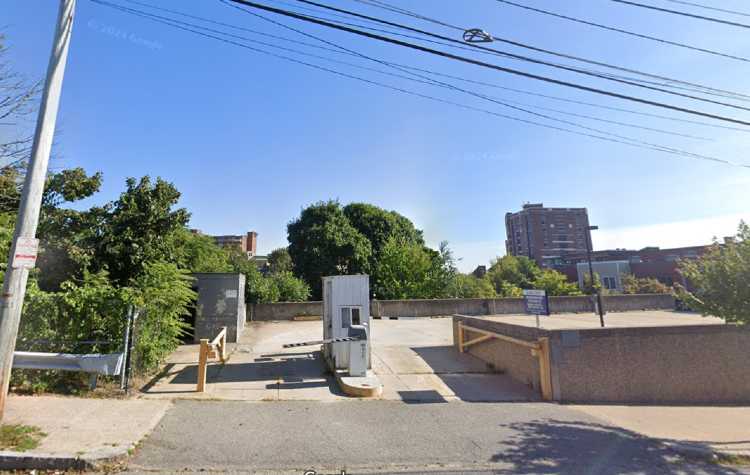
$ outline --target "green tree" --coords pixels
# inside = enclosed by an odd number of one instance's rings
[[[289,223],[287,227],[289,245],[288,250],[294,264],[295,273],[306,281],[311,288],[313,298],[320,299],[322,290],[321,277],[329,275],[340,275],[365,273],[369,271],[369,260],[373,250],[368,239],[353,227],[343,212],[339,203],[334,201],[316,203],[302,210],[300,217]]]
[[[684,260],[680,262],[680,271],[695,290],[690,292],[680,287],[680,296],[686,300],[690,306],[703,314],[723,318],[727,323],[750,324],[750,252],[750,226],[741,221],[735,239],[722,245],[715,242],[710,250],[696,260]]]
[[[387,241],[391,238],[395,238],[405,242],[424,244],[422,232],[416,228],[409,219],[394,211],[388,211],[373,205],[364,203],[352,203],[344,206],[343,211],[350,224],[369,240],[372,250],[372,257],[371,264],[374,264],[377,257]]]
[[[181,268],[195,273],[206,272],[233,272],[233,267],[230,261],[230,256],[228,252],[215,244],[214,239],[208,236],[192,232],[185,228],[179,228],[167,238],[171,240],[170,246],[173,250],[175,263]]]
[[[628,294],[652,294],[669,293],[671,292],[671,288],[654,278],[638,278],[631,274],[626,274],[622,276],[623,293]]]
[[[534,288],[534,283],[541,276],[541,271],[534,261],[524,256],[518,256],[506,255],[494,261],[487,273],[495,288],[498,294],[502,296],[509,292],[516,293],[514,289],[529,289]]]
[[[576,283],[572,283],[568,281],[565,275],[557,271],[550,269],[545,269],[540,271],[539,275],[534,281],[533,286],[537,289],[542,289],[546,291],[547,295],[554,296],[566,296],[583,295]]]
[[[455,276],[448,292],[450,296],[457,298],[493,298],[497,296],[495,289],[491,281],[486,277],[478,278],[473,275],[458,273]]]
[[[268,284],[277,290],[277,301],[287,302],[304,301],[308,299],[310,295],[310,288],[303,280],[296,278],[290,271],[282,271],[274,273],[264,278],[271,282]]]
[[[287,272],[293,272],[293,265],[291,257],[287,248],[283,247],[281,248],[275,249],[269,253],[268,258],[269,269],[272,274]]]
[[[138,181],[129,177],[126,182],[126,189],[117,200],[100,208],[91,209],[92,219],[96,224],[94,266],[108,269],[111,278],[120,285],[126,285],[142,272],[147,263],[159,261],[174,262],[177,257],[171,244],[173,234],[187,225],[190,215],[184,208],[173,210],[181,195],[173,185],[159,178],[153,183],[147,175]]]
[[[384,246],[374,271],[375,281],[374,289],[377,299],[397,299],[440,298],[449,297],[453,278],[451,270],[446,268],[446,261],[445,256],[438,252],[416,243],[405,242],[396,238],[390,238]]]

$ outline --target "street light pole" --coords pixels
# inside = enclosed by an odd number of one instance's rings
[[[30,161],[27,170],[18,213],[0,301],[0,421],[3,416],[8,390],[15,346],[29,271],[35,264],[38,242],[35,237],[38,224],[42,198],[54,133],[74,14],[75,0],[61,0],[57,19],[56,30],[34,136]]]
[[[605,327],[604,320],[604,313],[602,303],[601,293],[599,287],[595,287],[595,282],[591,254],[592,250],[591,235],[590,231],[597,230],[599,226],[588,226],[587,247],[587,255],[590,278],[591,288],[596,290],[597,304],[601,327]]]

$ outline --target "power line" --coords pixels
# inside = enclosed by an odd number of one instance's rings
[[[610,0],[616,3],[657,11],[697,19],[743,28],[750,29],[750,25],[732,21],[690,13],[682,11],[664,8],[627,0]]]
[[[605,131],[589,127],[573,122],[530,111],[521,107],[517,107],[506,101],[464,89],[449,83],[441,82],[400,67],[388,62],[374,58],[334,43],[312,34],[308,33],[258,14],[244,9],[238,6],[230,4],[225,0],[220,1],[241,11],[281,27],[332,46],[339,48],[344,51],[355,54],[361,57],[407,73],[418,78],[418,82],[428,81],[433,85],[464,93],[516,110],[542,118],[581,128],[589,131],[613,136],[620,139],[627,140],[650,146],[662,146]],[[541,110],[545,110],[608,123],[632,127],[674,135],[676,133],[657,129],[649,128],[632,124],[626,124],[604,119],[561,111],[537,106],[530,106]],[[527,104],[510,101],[523,106],[528,106]],[[705,139],[701,137],[689,136],[689,138]],[[404,78],[412,80],[414,78]],[[685,134],[676,134],[683,136]]]
[[[744,62],[750,62],[748,58],[720,52],[709,49],[652,36],[598,23],[550,11],[521,4],[508,0],[495,0],[497,2],[534,12],[594,27],[627,35],[691,50],[713,55]]]
[[[735,10],[731,10],[723,8],[713,7],[697,3],[680,0],[665,0],[663,1],[679,4],[700,8],[713,11],[748,17],[750,17],[750,13],[740,12]]]
[[[565,102],[608,110],[623,112],[631,114],[714,128],[746,132],[750,132],[748,129],[661,115],[628,109],[609,106],[555,96],[469,79],[398,63],[387,60],[387,64],[474,84],[505,90],[522,94]],[[180,11],[159,7],[135,0],[122,0],[124,1],[160,11],[175,14],[197,20],[283,41],[345,55],[360,57],[360,55],[340,48],[331,48],[268,33],[211,19],[205,17],[188,14]],[[324,57],[289,49],[283,48],[263,42],[256,41],[252,39],[221,32],[226,35],[263,45],[279,48],[342,64],[379,72],[383,74],[392,74]],[[683,136],[690,138],[705,139],[704,137],[699,137],[658,129],[652,129],[662,133]],[[639,127],[632,124],[621,124],[625,126]],[[592,120],[610,121],[592,118]],[[527,104],[531,107],[542,107]],[[218,30],[206,30],[218,32]],[[202,28],[196,25],[191,26]]]
[[[750,98],[748,95],[731,91],[723,90],[668,77],[594,60],[542,48],[506,38],[499,37],[489,31],[494,41],[499,41],[514,46],[546,54],[573,60],[593,65],[639,75],[653,79],[657,79],[666,82],[665,86],[670,86],[670,83],[686,85],[715,93],[720,93],[721,96],[744,100]],[[393,6],[383,1],[375,0],[353,0],[359,3],[372,6],[415,18],[459,31],[466,31],[467,28],[447,23],[443,21],[428,17],[422,14],[402,8]]]
[[[497,65],[453,54],[398,40],[311,18],[292,12],[245,0],[228,0],[233,2],[309,22],[362,36],[397,45],[462,62],[528,78],[555,84],[626,100],[700,116],[742,125],[750,125],[747,121],[659,102],[566,81],[539,75]]]
[[[633,86],[708,103],[720,105],[736,109],[750,111],[748,108],[734,104],[708,99],[668,90],[639,83],[615,78],[614,77],[554,63],[481,46],[473,43],[466,43],[452,38],[393,22],[308,0],[296,0],[302,3],[318,6],[338,12],[347,13],[355,17],[379,21],[385,24],[394,26],[429,36],[452,42],[470,46],[478,50],[499,52],[506,56],[536,64],[543,65],[591,76]],[[245,0],[229,0],[239,3],[303,20],[365,36],[414,48],[421,49],[426,52],[436,53],[436,51],[416,45],[349,28],[319,19],[314,19],[309,16],[256,3]],[[451,56],[455,59],[460,58],[465,61],[471,59],[442,52],[438,52],[438,54]]]
[[[364,78],[303,61],[257,48],[232,40],[206,33],[153,17],[149,14],[141,14],[130,11],[126,8],[100,0],[91,0],[92,2],[138,16],[204,37],[243,48],[255,52],[343,77],[356,80],[383,88],[453,106],[515,121],[581,136],[584,136],[610,142],[623,144],[639,148],[648,149],[679,156],[711,161],[750,169],[750,165],[736,163],[720,158],[702,155],[658,145],[652,146],[639,145],[630,141],[619,140],[614,138],[578,131],[525,119],[443,99]]]

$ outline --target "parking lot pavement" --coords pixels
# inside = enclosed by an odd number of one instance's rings
[[[649,327],[695,325],[724,324],[724,320],[714,317],[705,317],[699,314],[690,312],[681,312],[665,310],[645,310],[643,311],[613,312],[605,314],[604,318],[606,327],[614,328],[631,327]],[[592,313],[566,313],[540,317],[540,328],[551,330],[564,329],[591,329],[600,328],[599,316]],[[508,314],[506,315],[491,315],[484,317],[491,320],[525,326],[536,326],[535,315],[518,315]]]
[[[690,475],[749,473],[739,469],[685,460],[659,441],[616,426],[582,412],[557,405],[542,403],[471,403],[451,402],[411,404],[393,401],[377,401],[330,404],[319,402],[279,402],[257,403],[218,401],[177,401],[149,438],[143,442],[127,468],[130,472],[223,471],[302,473],[305,469],[334,474],[344,469],[349,473],[389,473],[400,470],[474,473],[487,471],[504,474],[647,474],[685,473]]]
[[[250,401],[303,400],[331,402],[347,399],[325,367],[318,346],[283,348],[283,344],[317,340],[322,337],[322,321],[285,321],[281,322],[255,322],[248,325],[239,343],[233,345],[229,361],[225,364],[211,363],[208,368],[206,393],[195,393],[197,374],[197,345],[185,345],[173,354],[161,376],[143,390],[143,398],[215,399]],[[384,385],[383,399],[415,401],[534,401],[539,396],[526,386],[492,370],[482,361],[470,355],[457,352],[452,345],[452,324],[450,318],[426,318],[410,320],[372,320],[372,369]]]

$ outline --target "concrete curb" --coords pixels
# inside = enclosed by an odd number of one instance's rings
[[[713,448],[700,443],[667,441],[662,441],[662,444],[677,454],[688,458],[714,462],[720,461],[722,459],[732,459],[737,457],[741,457],[750,460],[750,454]]]
[[[81,470],[92,470],[100,468],[105,465],[116,463],[128,457],[130,448],[104,449],[81,455],[71,454],[64,454],[26,453],[22,452],[0,451],[0,470]]]

